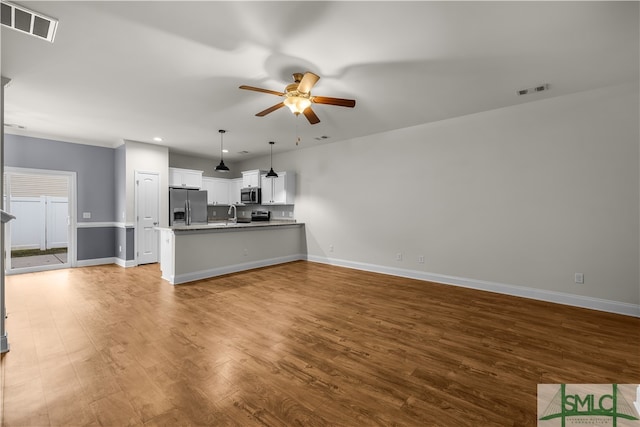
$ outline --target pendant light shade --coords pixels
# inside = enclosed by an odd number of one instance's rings
[[[273,145],[276,143],[272,141],[269,142],[269,143],[271,147],[271,167],[269,171],[266,175],[266,177],[271,178],[276,178],[278,177],[277,173],[273,170],[272,163],[272,153]]]
[[[219,132],[221,136],[221,142],[220,146],[221,154],[221,159],[220,164],[216,166],[215,171],[220,172],[225,172],[225,173],[230,171],[228,167],[224,164],[223,157],[223,136],[226,131],[221,129]]]

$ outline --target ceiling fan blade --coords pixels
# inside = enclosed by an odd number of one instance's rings
[[[260,112],[255,115],[261,117],[262,117],[280,108],[284,107],[284,103],[282,102],[279,103]]]
[[[298,85],[297,91],[304,94],[309,93],[313,86],[316,84],[320,77],[315,74],[310,72],[306,72]]]
[[[316,124],[320,122],[320,120],[313,110],[312,111],[311,107],[307,107],[303,112],[303,113],[310,123],[311,125]]]
[[[319,96],[315,96],[310,99],[314,103],[332,105],[347,107],[353,108],[357,102],[355,100],[338,98],[326,97]]]
[[[249,86],[243,85],[242,85],[238,87],[241,89],[249,90],[271,94],[279,96],[284,96],[284,93],[270,90],[266,89]]]

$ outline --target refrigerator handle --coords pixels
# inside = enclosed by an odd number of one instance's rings
[[[188,199],[185,203],[185,225],[190,225],[191,223],[191,211],[190,202]]]

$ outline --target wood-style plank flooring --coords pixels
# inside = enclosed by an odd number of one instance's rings
[[[157,264],[126,269],[112,265],[8,276],[6,285],[10,351],[1,357],[0,425],[11,426],[151,425],[273,426],[535,426],[537,383],[640,383],[640,319],[507,296],[301,261],[173,287],[161,279]]]

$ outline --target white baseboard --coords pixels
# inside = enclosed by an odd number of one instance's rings
[[[105,258],[101,258],[81,260],[77,260],[76,266],[79,267],[95,266],[98,265],[113,264],[117,263],[117,258],[115,257],[109,257]]]
[[[300,260],[306,260],[306,254],[298,254],[281,257],[255,261],[215,268],[189,273],[175,275],[162,278],[174,285],[182,284],[189,282],[218,276],[243,271]]]
[[[640,317],[640,305],[552,291],[514,285],[479,280],[397,268],[325,257],[321,257],[309,255],[305,258],[309,261],[396,276],[457,286],[515,296],[579,307],[625,315],[636,317]]]
[[[100,265],[111,264],[115,264],[119,266],[125,268],[138,266],[137,265],[135,260],[124,260],[120,258],[116,257],[105,257],[107,258],[102,258],[82,260],[77,260],[77,267],[83,267]]]
[[[118,266],[126,268],[138,266],[135,260],[124,260],[120,258],[116,257],[115,256],[115,261],[114,261]]]

